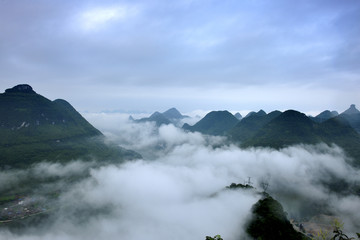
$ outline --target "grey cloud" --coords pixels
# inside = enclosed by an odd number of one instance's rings
[[[325,3],[297,3],[298,7],[292,8],[281,0],[271,4],[260,1],[252,3],[248,2],[241,3],[232,1],[224,3],[206,2],[193,2],[184,5],[180,4],[174,7],[161,1],[146,3],[138,1],[140,12],[138,16],[125,24],[120,22],[105,30],[93,33],[82,33],[76,26],[75,16],[78,12],[94,6],[113,6],[114,2],[108,1],[100,5],[95,2],[88,4],[81,2],[72,4],[68,2],[53,5],[40,1],[36,4],[26,5],[6,2],[2,22],[11,23],[1,27],[6,33],[4,52],[8,52],[7,58],[11,56],[29,67],[32,73],[73,78],[87,77],[96,81],[100,80],[111,83],[170,85],[187,83],[198,84],[210,81],[216,83],[221,78],[224,82],[249,84],[247,77],[255,81],[280,81],[278,73],[284,71],[283,66],[295,62],[303,67],[287,67],[289,72],[285,74],[284,78],[301,73],[304,68],[315,69],[319,67],[324,68],[321,62],[312,67],[306,62],[329,54],[329,49],[324,48],[318,44],[333,45],[332,37],[324,38],[323,34],[333,36],[334,27],[322,28],[330,24],[325,20],[327,15],[331,16],[345,8],[321,8]],[[305,52],[296,53],[303,45],[315,44]],[[309,33],[299,31],[299,29],[307,29],[313,26],[313,30]],[[263,69],[265,75],[256,75],[259,68]],[[288,47],[288,51],[282,53],[280,47]],[[324,23],[318,15],[325,16]]]
[[[189,110],[219,108],[234,106],[235,101],[248,103],[243,108],[262,108],[268,101],[257,102],[262,90],[246,94],[247,88],[266,88],[270,92],[276,92],[276,97],[266,94],[275,101],[273,108],[285,108],[283,99],[289,90],[281,87],[288,85],[296,89],[300,87],[310,88],[319,94],[310,95],[311,102],[321,104],[328,103],[337,104],[341,98],[345,105],[359,100],[355,91],[358,81],[358,44],[357,11],[359,4],[355,1],[303,1],[295,3],[279,0],[270,2],[264,1],[180,1],[175,4],[160,0],[144,1],[122,1],[121,5],[127,6],[135,12],[127,18],[110,21],[95,31],[85,31],[80,23],[81,13],[98,8],[109,8],[120,5],[118,1],[70,1],[52,2],[37,0],[30,3],[23,1],[2,1],[0,11],[0,29],[4,36],[0,40],[0,88],[5,89],[20,83],[28,83],[51,98],[65,98],[83,110],[101,110],[118,108],[136,110],[158,110],[154,107],[163,103],[165,99],[175,105],[180,104]],[[324,89],[337,92],[333,94],[326,93],[327,101],[319,97]],[[324,109],[309,109],[313,106],[302,102],[296,104],[306,107],[306,111]],[[226,99],[235,90],[239,92],[236,99]]]

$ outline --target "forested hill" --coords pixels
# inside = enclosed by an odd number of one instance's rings
[[[5,93],[0,94],[0,149],[1,153],[0,160],[0,167],[14,167],[20,166],[25,167],[29,164],[44,160],[50,161],[59,160],[65,161],[84,156],[90,156],[105,158],[113,157],[118,158],[137,156],[138,155],[129,151],[112,146],[104,145],[102,133],[85,120],[67,101],[60,99],[52,101],[38,94],[28,84],[22,84],[6,90]]]

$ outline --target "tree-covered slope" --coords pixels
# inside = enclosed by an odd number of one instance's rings
[[[296,144],[314,144],[322,142],[329,144],[335,144],[341,147],[351,156],[355,159],[355,165],[360,164],[360,136],[350,125],[346,119],[340,116],[335,117],[321,123],[316,123],[302,113],[292,110],[288,110],[283,113],[266,124],[261,128],[250,138],[241,143],[243,147],[258,146],[277,148],[280,148]]]
[[[271,240],[302,240],[309,239],[304,235],[294,230],[291,224],[287,218],[286,214],[281,204],[277,201],[271,197],[266,195],[255,204],[252,209],[252,217],[247,226],[246,232],[254,239]]]
[[[52,101],[36,93],[29,85],[23,84],[7,90],[0,97],[0,167],[9,166],[26,166],[31,163],[43,160],[62,160],[81,157],[85,155],[96,157],[108,157],[121,158],[132,153],[114,146],[111,147],[105,144],[101,133],[89,123],[66,101],[60,99]]]
[[[239,121],[236,117],[229,112],[227,111],[213,111],[207,114],[207,115],[194,125],[193,126],[187,125],[189,124],[184,124],[183,129],[190,131],[195,131],[210,135],[224,135],[226,134],[228,130],[232,129]]]
[[[262,127],[273,119],[280,115],[282,113],[279,111],[274,111],[268,114],[267,114],[262,110],[258,111],[260,112],[254,113],[253,113],[244,118],[231,129],[228,133],[229,138],[236,142],[242,142],[254,136]]]
[[[360,135],[350,124],[347,119],[343,118],[342,115],[330,119],[322,123],[319,128],[320,129],[319,133],[323,142],[330,144],[334,143],[341,147],[351,156],[355,159],[355,165],[360,166]]]
[[[316,128],[316,124],[307,117],[302,113],[292,110],[288,110],[278,116],[270,121],[266,124],[260,129],[250,138],[246,140],[243,144],[243,146],[266,146],[276,148],[287,146],[300,143],[305,143],[314,144],[320,141],[320,139],[315,132]]]

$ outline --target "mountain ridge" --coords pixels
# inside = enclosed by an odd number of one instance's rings
[[[30,164],[44,160],[51,161],[69,161],[75,158],[86,158],[93,157],[103,159],[115,159],[134,158],[141,157],[137,153],[129,151],[120,147],[105,144],[103,134],[93,126],[65,100],[59,99],[52,101],[38,94],[28,84],[21,84],[5,91],[5,93],[0,94],[0,152],[2,153],[0,157],[0,169],[6,166],[13,167],[25,167]]]
[[[183,129],[190,131],[195,131],[200,132],[204,134],[215,135],[223,135],[229,130],[235,126],[239,121],[234,115],[229,112],[225,110],[226,111],[213,111],[209,113],[203,118],[198,122],[195,125],[191,126],[189,124],[185,124],[183,125]]]
[[[159,127],[164,124],[166,125],[171,123],[177,126],[182,119],[187,118],[189,117],[181,114],[177,109],[173,107],[162,113],[161,113],[157,111],[152,114],[148,117],[137,119],[132,118],[132,116],[129,117],[129,120],[133,121],[137,123],[152,122],[154,122],[157,127]]]

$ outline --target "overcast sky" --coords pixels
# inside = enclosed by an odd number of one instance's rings
[[[120,110],[125,111],[163,111],[171,107],[176,107],[183,112],[199,109],[210,110],[254,110],[295,109],[306,112],[326,109],[344,111],[351,103],[360,104],[360,0],[305,0],[299,1],[277,0],[173,0],[76,1],[64,0],[0,0],[0,92],[19,83],[28,83],[39,93],[51,99],[64,98],[80,111]]]

